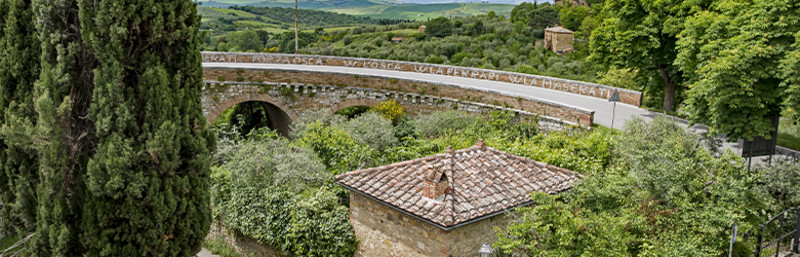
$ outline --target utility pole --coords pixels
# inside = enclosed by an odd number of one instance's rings
[[[298,1],[300,0],[295,0],[296,5],[295,6],[295,54],[298,54]]]

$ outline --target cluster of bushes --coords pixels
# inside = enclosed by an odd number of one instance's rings
[[[548,255],[559,256],[718,256],[727,255],[731,224],[737,220],[741,232],[765,221],[768,217],[786,208],[799,205],[797,184],[800,180],[800,165],[786,163],[750,172],[742,165],[741,158],[728,151],[718,151],[718,142],[698,136],[672,121],[662,117],[649,123],[639,120],[630,121],[621,132],[614,136],[615,143],[611,153],[614,161],[604,170],[586,178],[569,192],[561,195],[533,195],[537,205],[518,209],[514,221],[507,228],[497,228],[498,242],[494,245],[505,253],[526,253],[530,256]],[[741,240],[735,243],[734,256],[743,256],[745,251],[752,250],[754,246]]]
[[[311,151],[268,130],[258,130],[251,133],[249,137],[232,140],[222,140],[215,156],[216,165],[213,169],[211,193],[213,211],[215,220],[223,222],[228,230],[251,237],[260,242],[269,245],[282,252],[299,256],[350,256],[356,249],[357,244],[352,227],[349,223],[349,211],[347,207],[340,204],[341,189],[332,186],[331,179],[333,174],[327,171],[319,157]]]
[[[659,118],[649,123],[639,120],[630,121],[619,133],[600,127],[541,133],[536,129],[535,121],[521,121],[508,112],[494,112],[481,117],[457,111],[442,111],[414,118],[407,117],[397,102],[387,101],[374,108],[354,108],[340,111],[349,116],[329,115],[325,111],[305,115],[295,124],[291,139],[280,138],[273,133],[257,129],[245,140],[232,146],[223,141],[217,155],[214,182],[215,212],[232,228],[288,252],[303,255],[352,253],[356,244],[347,217],[347,192],[331,183],[332,176],[349,171],[384,165],[440,153],[450,146],[459,149],[470,147],[479,139],[500,150],[580,172],[587,177],[569,192],[554,196],[537,194],[532,197],[538,204],[513,212],[515,222],[497,230],[499,241],[493,246],[507,254],[556,255],[683,256],[719,256],[727,251],[731,222],[738,221],[741,231],[763,222],[765,217],[788,207],[800,205],[800,174],[798,164],[782,163],[767,169],[748,172],[737,155],[719,150],[719,141],[693,134],[671,120]],[[739,252],[753,248],[746,242],[736,242],[735,249]],[[310,252],[320,246],[326,246],[329,252]],[[325,229],[308,230],[309,225]]]
[[[490,146],[533,158],[576,163],[564,165],[585,173],[592,173],[606,165],[608,156],[592,154],[608,152],[608,141],[598,140],[609,133],[603,130],[565,132],[542,134],[536,129],[535,121],[520,121],[511,113],[498,111],[483,117],[456,111],[437,112],[416,118],[409,118],[399,104],[390,100],[368,109],[356,108],[360,113],[345,109],[342,113],[351,115],[351,120],[341,115],[328,116],[326,111],[305,113],[295,124],[290,139],[278,136],[275,132],[265,128],[253,128],[247,135],[227,133],[221,138],[213,159],[211,196],[215,220],[222,222],[230,231],[249,236],[280,251],[300,256],[350,256],[356,249],[357,243],[349,219],[347,191],[332,183],[332,176],[349,171],[388,164],[443,152],[447,147],[464,148],[472,146],[480,139],[485,139]],[[554,157],[565,153],[563,149],[571,149],[570,157]],[[243,113],[258,113],[247,111],[244,106],[239,109]],[[239,116],[245,122],[254,119]]]

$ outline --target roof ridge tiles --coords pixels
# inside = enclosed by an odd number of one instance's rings
[[[470,147],[457,150],[449,148],[446,152],[382,166],[352,171],[335,177],[338,183],[351,186],[350,190],[355,190],[412,214],[421,219],[443,227],[451,227],[493,213],[502,212],[527,201],[531,192],[538,191],[548,193],[560,192],[568,189],[583,176],[576,172],[501,151],[487,146],[482,140]],[[448,185],[439,201],[432,205],[429,201],[436,201],[422,196],[423,181],[433,173],[446,174]]]

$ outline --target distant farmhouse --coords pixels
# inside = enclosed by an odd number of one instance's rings
[[[553,194],[565,191],[578,182],[582,175],[572,171],[506,153],[486,146],[482,140],[470,148],[454,151],[450,147],[445,153],[373,168],[349,172],[336,177],[335,182],[350,190],[350,220],[360,244],[354,256],[477,256],[480,248],[484,243],[492,244],[496,239],[493,227],[506,227],[510,218],[505,214],[517,207],[533,204],[529,194],[536,192]]]
[[[545,28],[545,48],[554,52],[560,55],[573,52],[574,51],[573,44],[574,40],[573,33],[575,32],[560,26],[555,27]]]

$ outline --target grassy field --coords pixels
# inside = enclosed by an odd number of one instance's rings
[[[502,4],[476,3],[443,3],[439,4],[427,4],[423,5],[417,4],[410,4],[387,6],[375,6],[352,8],[332,8],[327,10],[347,14],[365,16],[376,18],[409,19],[414,20],[426,20],[442,16],[454,17],[459,16],[481,15],[493,11],[499,15],[509,16],[514,5]]]
[[[781,146],[796,150],[800,150],[800,126],[794,125],[787,119],[784,119],[779,122],[778,136],[778,140],[777,144]]]

